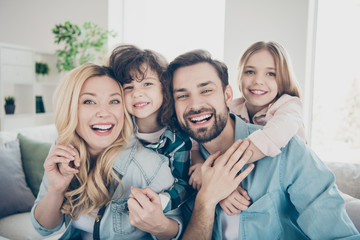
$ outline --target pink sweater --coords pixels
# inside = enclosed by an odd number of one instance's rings
[[[265,127],[261,130],[257,130],[248,137],[260,151],[261,150],[266,156],[275,156],[281,153],[280,148],[284,147],[294,135],[297,135],[305,140],[305,129],[302,117],[302,105],[301,101],[298,97],[294,97],[284,93],[278,100],[267,107],[258,112],[253,116],[252,121],[255,125],[261,125]],[[234,100],[233,101],[230,108],[232,112],[239,116],[243,120],[248,123],[250,122],[247,108],[245,104],[245,99],[242,97]]]

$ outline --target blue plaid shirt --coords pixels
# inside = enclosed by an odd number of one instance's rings
[[[192,145],[190,138],[183,132],[179,131],[175,132],[167,128],[160,138],[159,142],[155,143],[151,143],[141,140],[140,140],[145,147],[153,150],[168,157],[170,162],[170,166],[173,175],[175,179],[175,182],[171,189],[164,191],[170,194],[170,200],[164,210],[165,213],[170,210],[175,209],[192,195],[194,192],[193,188],[188,184],[189,178],[188,172],[190,165],[190,152]]]

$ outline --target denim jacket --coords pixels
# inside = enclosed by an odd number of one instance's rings
[[[114,171],[121,177],[122,185],[118,185],[113,195],[112,200],[106,208],[100,224],[100,239],[154,239],[151,235],[140,230],[131,225],[129,221],[129,214],[127,206],[127,201],[129,198],[131,186],[142,188],[149,187],[157,193],[169,188],[173,185],[174,181],[171,171],[168,165],[168,159],[164,156],[147,149],[133,136],[127,146],[120,152],[113,165]],[[53,229],[47,229],[41,226],[34,217],[34,209],[39,202],[44,196],[47,190],[49,184],[48,179],[44,175],[37,198],[31,212],[31,220],[36,230],[42,235],[49,235],[59,230],[64,222],[66,226],[66,230],[60,239],[71,239],[80,234],[80,231],[72,226],[72,221],[66,214],[62,223],[57,227]],[[177,221],[179,225],[179,232],[176,238],[180,236],[182,226],[181,213],[177,209],[164,214],[168,217]],[[118,198],[122,190],[123,185],[123,192],[120,198]]]
[[[238,214],[239,220],[239,235],[233,237],[240,240],[251,239],[324,239],[360,239],[360,235],[345,211],[344,202],[339,193],[335,184],[335,177],[320,159],[308,148],[303,140],[295,135],[286,147],[281,149],[281,153],[275,157],[266,157],[256,162],[253,170],[242,182],[242,187],[249,193],[252,203],[248,209]],[[235,120],[235,140],[247,138],[250,134],[262,127],[244,123],[240,118],[231,115]],[[212,239],[223,239],[222,232],[221,209],[219,205],[216,207]],[[185,219],[190,219],[194,199],[183,205]],[[205,160],[210,154],[200,145],[200,151]]]

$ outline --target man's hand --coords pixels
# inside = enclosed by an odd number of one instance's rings
[[[215,208],[216,204],[231,194],[240,184],[243,179],[251,172],[254,167],[254,164],[249,165],[243,172],[239,173],[240,171],[251,157],[252,153],[251,151],[245,151],[249,145],[248,141],[237,140],[224,154],[220,156],[220,152],[218,152],[209,156],[202,166],[202,186],[199,192],[198,197],[200,201],[204,201],[204,203],[209,204]],[[216,159],[216,165],[214,163]]]

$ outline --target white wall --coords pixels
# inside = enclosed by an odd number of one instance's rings
[[[198,48],[208,49],[216,58],[223,59],[225,7],[225,0],[170,0],[121,0],[123,3],[123,11],[124,15],[122,24],[123,32],[123,37],[121,40],[125,43],[134,44],[142,48],[147,48],[155,50],[161,53],[170,61],[180,54]],[[112,1],[108,3],[116,5],[116,0]],[[116,11],[109,12],[116,17]]]
[[[54,38],[52,32],[52,28],[57,24],[63,24],[67,19],[72,23],[81,25],[84,22],[89,21],[93,22],[106,29],[108,22],[108,7],[107,9],[108,0],[0,0],[0,42],[11,44],[21,45],[43,51],[54,52],[57,47],[53,42]]]

